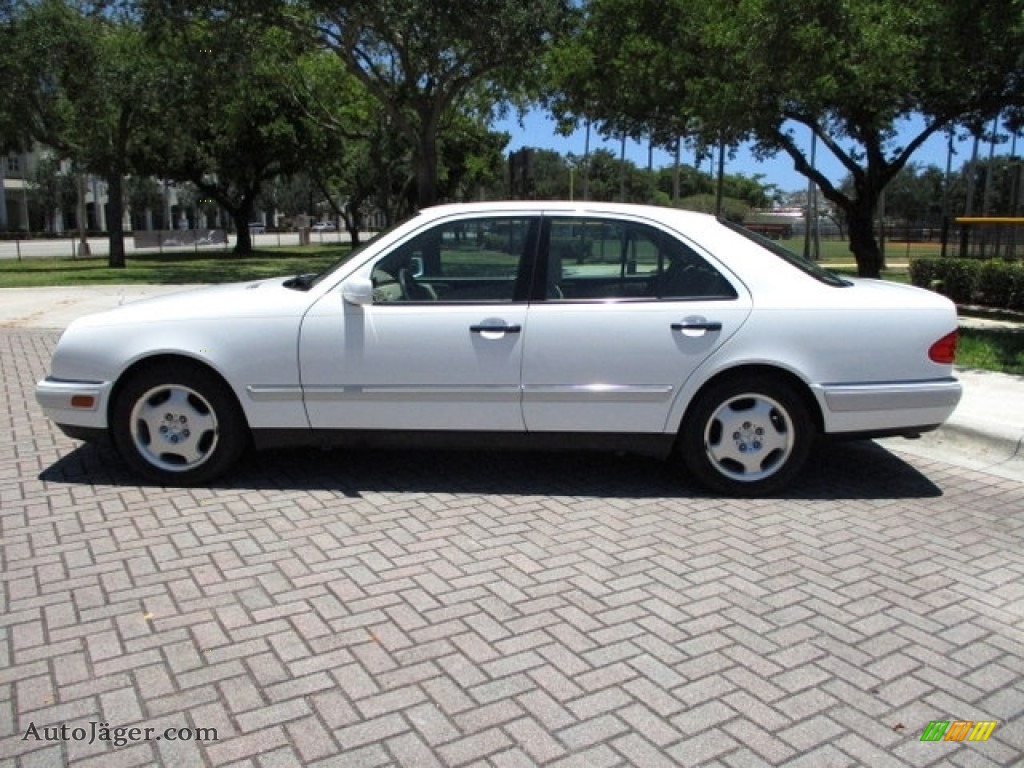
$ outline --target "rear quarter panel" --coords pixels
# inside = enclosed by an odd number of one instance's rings
[[[831,414],[824,392],[828,386],[872,384],[881,385],[947,381],[953,378],[952,366],[931,361],[927,353],[932,344],[957,327],[955,308],[947,299],[923,290],[871,281],[858,281],[848,287],[832,287],[798,273],[770,283],[750,286],[755,303],[750,317],[738,333],[713,355],[688,382],[673,410],[673,423],[679,425],[689,402],[702,385],[720,373],[751,365],[763,365],[782,369],[803,381],[818,402],[826,431],[882,428],[888,415],[866,415],[860,424],[856,414]],[[918,416],[890,414],[898,421],[914,422]],[[924,418],[922,425],[930,419],[930,414],[918,414]]]

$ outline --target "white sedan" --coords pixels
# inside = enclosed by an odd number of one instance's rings
[[[37,400],[66,435],[87,440],[110,437],[125,460],[141,476],[165,484],[202,484],[226,472],[249,446],[360,445],[515,447],[620,450],[677,458],[693,477],[711,489],[740,496],[777,492],[798,473],[818,437],[916,436],[949,418],[962,393],[953,371],[957,321],[954,305],[937,294],[889,282],[840,278],[738,226],[701,214],[665,208],[593,203],[507,202],[434,207],[381,234],[327,273],[219,286],[134,303],[72,322],[56,346],[50,376],[37,383]]]

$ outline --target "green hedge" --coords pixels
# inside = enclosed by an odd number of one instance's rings
[[[1024,263],[998,260],[985,260],[950,258],[910,259],[909,272],[912,284],[940,292],[959,304],[976,304],[1003,309],[1024,310]]]

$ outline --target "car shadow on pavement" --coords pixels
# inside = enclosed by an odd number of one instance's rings
[[[616,498],[713,498],[674,464],[637,456],[574,452],[496,452],[393,450],[337,450],[295,449],[250,454],[230,475],[208,486],[212,489],[235,490],[328,491],[354,499],[373,492],[529,495]],[[827,444],[816,450],[796,482],[773,498],[828,499],[924,498],[942,496],[942,490],[906,460],[872,441]],[[142,485],[110,446],[82,445],[39,474],[39,479],[47,482],[134,487]]]

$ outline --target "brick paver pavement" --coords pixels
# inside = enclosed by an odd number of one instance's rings
[[[137,486],[113,453],[68,441],[43,419],[32,397],[33,383],[45,372],[55,333],[0,330],[2,369],[0,473],[0,766],[531,766],[703,765],[726,766],[983,766],[1020,764],[1024,744],[1024,490],[1019,483],[866,444],[841,445],[820,456],[786,498],[741,502],[703,495],[655,461],[608,456],[391,452],[286,452],[258,455],[217,488],[184,490]],[[931,720],[999,721],[988,742],[920,742]],[[114,728],[152,728],[150,740],[83,742],[92,722]],[[197,729],[216,729],[217,740],[171,739]],[[46,730],[63,727],[65,739],[46,740]]]

